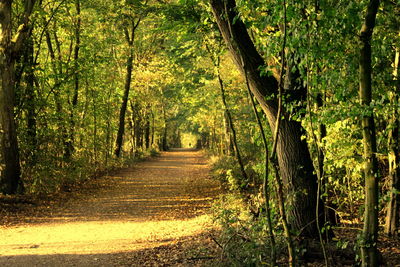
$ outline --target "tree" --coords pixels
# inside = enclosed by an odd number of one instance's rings
[[[78,104],[78,100],[80,84],[80,78],[79,71],[80,73],[79,64],[79,52],[81,44],[80,40],[81,30],[81,5],[80,0],[75,0],[76,17],[75,28],[75,36],[74,59],[74,88],[72,100],[72,105],[70,115],[70,126],[69,137],[66,143],[65,153],[67,160],[71,157],[74,150],[75,130],[75,124],[76,124],[74,116]]]
[[[206,46],[210,58],[214,66],[215,75],[218,81],[221,97],[222,102],[224,110],[226,130],[227,136],[228,134],[227,141],[228,145],[227,146],[227,151],[229,155],[230,150],[230,146],[233,145],[235,155],[239,164],[242,176],[243,181],[247,181],[248,179],[247,173],[246,173],[243,161],[238,144],[236,131],[231,113],[228,105],[226,99],[226,95],[224,82],[222,78],[220,69],[221,67],[221,60],[222,42],[221,38],[215,37],[220,40],[213,46],[209,42]]]
[[[385,233],[391,236],[395,236],[399,235],[400,225],[400,166],[399,153],[400,149],[399,140],[399,132],[400,124],[398,116],[399,114],[398,109],[400,89],[400,50],[397,48],[395,53],[394,68],[393,74],[395,82],[395,90],[389,92],[390,96],[391,107],[392,114],[389,123],[388,145],[389,147],[388,161],[389,165],[389,180],[390,184],[389,188],[390,192],[390,198],[387,209],[385,229]]]
[[[387,207],[385,227],[385,234],[396,237],[400,236],[400,158],[399,154],[400,148],[399,131],[400,127],[399,112],[398,107],[399,103],[400,85],[400,45],[399,41],[400,31],[399,21],[400,9],[400,4],[394,5],[391,3],[386,3],[385,9],[389,4],[389,9],[392,16],[388,16],[389,24],[394,31],[391,39],[393,42],[391,50],[394,52],[394,60],[393,56],[389,56],[389,62],[393,63],[393,75],[392,75],[394,84],[389,84],[388,97],[390,102],[389,107],[388,130],[388,160],[389,168],[388,172],[389,186],[389,201]]]
[[[372,80],[371,51],[371,40],[380,1],[378,0],[371,0],[368,5],[364,22],[362,26],[360,34],[361,44],[360,58],[359,87],[361,107],[365,110],[365,114],[362,118],[362,126],[364,153],[365,198],[364,226],[362,233],[361,256],[362,266],[378,266],[378,253],[377,249],[378,231],[378,170],[376,154],[377,150],[374,118],[370,104],[372,100]]]
[[[118,130],[115,147],[115,153],[114,151],[115,156],[120,157],[123,140],[125,125],[125,117],[131,83],[133,66],[134,52],[134,48],[135,32],[142,18],[136,18],[132,17],[128,19],[128,24],[124,28],[124,32],[129,51],[128,56],[126,63],[126,76],[124,93],[120,110],[119,119],[119,125]]]
[[[301,123],[290,118],[289,113],[284,111],[279,130],[277,153],[280,171],[283,180],[286,186],[290,201],[291,208],[289,211],[289,218],[291,218],[291,226],[302,236],[306,236],[314,238],[318,237],[318,230],[315,221],[316,218],[315,213],[317,197],[317,179],[314,173],[313,165],[306,142],[302,137],[305,133]],[[278,108],[278,101],[276,96],[278,92],[278,82],[274,77],[262,74],[260,70],[266,66],[265,62],[256,49],[247,31],[245,24],[243,23],[236,10],[236,4],[234,0],[212,0],[211,4],[215,18],[224,39],[232,55],[237,66],[243,74],[247,75],[250,87],[252,92],[261,106],[268,119],[269,124],[272,131],[274,130]],[[301,101],[305,95],[305,87],[295,90],[286,90],[286,94],[291,93],[293,101]]]
[[[21,172],[19,158],[19,150],[14,113],[15,83],[15,63],[25,41],[29,34],[29,18],[32,12],[36,0],[28,0],[24,1],[24,12],[22,22],[14,36],[12,36],[12,1],[4,1],[0,1],[0,24],[1,28],[0,43],[0,77],[1,82],[0,101],[0,108],[1,144],[2,161],[4,162],[4,169],[1,174],[1,179],[2,191],[8,194],[12,194],[16,193],[20,182],[20,176]]]
[[[26,41],[26,45],[23,64],[25,65],[26,71],[26,78],[25,76],[26,84],[26,99],[27,135],[27,139],[28,145],[31,151],[30,158],[30,162],[33,166],[36,162],[37,137],[36,109],[36,105],[35,88],[34,79],[35,81],[34,66],[34,43],[31,35]]]

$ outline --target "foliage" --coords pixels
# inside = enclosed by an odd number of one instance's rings
[[[26,192],[36,194],[61,190],[66,186],[86,180],[95,172],[125,166],[144,156],[156,156],[158,151],[171,147],[207,148],[213,163],[213,176],[226,184],[231,195],[217,205],[214,211],[217,220],[223,227],[221,242],[226,244],[225,251],[234,264],[261,265],[269,259],[265,218],[263,212],[265,201],[261,195],[265,164],[264,145],[252,108],[244,77],[230,57],[214,20],[208,1],[189,0],[169,1],[87,1],[58,0],[54,1],[38,1],[29,20],[29,37],[24,45],[25,49],[15,56],[15,102],[13,107],[22,180]],[[321,178],[321,198],[344,219],[361,222],[364,196],[361,118],[367,114],[375,117],[377,131],[376,135],[380,170],[381,214],[390,192],[388,178],[388,135],[397,125],[392,119],[393,111],[399,109],[397,80],[393,75],[395,64],[394,59],[400,45],[399,30],[400,7],[397,1],[382,1],[372,41],[373,91],[371,104],[365,108],[358,102],[359,33],[368,1],[286,1],[286,66],[281,66],[284,15],[283,0],[237,0],[238,19],[243,20],[257,49],[268,66],[262,69],[263,75],[274,75],[277,79],[283,70],[285,92],[284,107],[290,118],[299,121],[305,130],[303,138],[307,140],[316,170],[323,163]],[[116,158],[113,154],[126,78],[127,59],[133,50],[133,71],[127,108],[121,158]],[[232,144],[232,135],[219,88],[222,83],[225,90],[227,106],[232,116],[238,144],[248,179],[243,179]],[[23,16],[23,1],[14,1],[12,8],[12,32],[16,33]],[[299,84],[307,89],[307,97],[295,103],[290,100],[299,90],[288,85],[289,76],[294,74]],[[139,21],[132,45],[127,44],[124,30],[130,23]],[[269,199],[281,249],[281,227],[273,199]],[[4,155],[0,155],[0,172],[4,170]],[[270,174],[266,184],[273,188],[273,178]],[[265,127],[267,138],[271,140],[270,127]],[[261,117],[262,125],[268,126],[266,117]],[[323,162],[318,162],[319,152],[323,153]],[[80,3],[80,16],[76,4]]]
[[[268,252],[271,248],[268,239],[268,233],[265,218],[264,216],[255,217],[252,213],[248,205],[243,200],[235,194],[226,194],[215,203],[212,210],[215,222],[222,227],[222,232],[217,242],[223,247],[223,253],[225,254],[227,266],[261,266],[268,265],[270,261]],[[278,239],[278,254],[284,253],[285,243],[280,236]],[[283,234],[277,231],[278,236]]]

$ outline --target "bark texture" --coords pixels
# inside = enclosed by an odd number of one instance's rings
[[[14,70],[15,60],[13,56],[11,41],[12,26],[11,21],[11,5],[12,1],[0,1],[0,23],[1,27],[0,36],[0,74],[1,80],[0,103],[1,133],[2,164],[1,179],[2,191],[7,194],[11,194],[16,193],[20,177],[19,153],[14,115],[14,98],[15,94],[14,89]]]
[[[19,160],[19,151],[14,113],[15,91],[15,62],[28,35],[29,30],[27,26],[29,21],[29,17],[32,12],[35,0],[28,0],[24,1],[24,13],[22,17],[22,22],[13,36],[12,33],[12,0],[8,1],[0,1],[0,82],[1,86],[0,91],[0,142],[2,158],[0,164],[1,175],[0,180],[1,191],[7,194],[12,194],[16,193],[20,182],[20,176],[21,172]]]
[[[389,188],[390,192],[390,198],[387,209],[385,229],[385,233],[390,236],[400,236],[400,188],[399,159],[399,127],[400,129],[398,106],[399,102],[400,84],[400,50],[396,49],[395,59],[394,78],[396,81],[396,87],[394,91],[390,93],[391,106],[393,107],[390,122],[390,127],[388,139],[389,155],[388,154],[389,164],[389,177],[390,184]]]
[[[363,143],[364,149],[364,164],[365,186],[365,201],[364,224],[362,233],[361,254],[362,266],[378,266],[378,253],[377,249],[378,231],[378,171],[376,155],[376,143],[375,126],[373,114],[370,105],[372,97],[372,87],[371,44],[371,40],[380,1],[378,0],[371,0],[368,6],[366,16],[360,32],[361,44],[359,70],[359,89],[361,105],[367,111],[362,120]]]
[[[313,171],[313,166],[306,141],[301,138],[305,133],[300,123],[289,119],[287,115],[283,111],[284,117],[281,121],[279,131],[277,153],[280,172],[287,191],[290,202],[289,216],[291,225],[300,235],[314,238],[318,238],[318,231],[315,221],[316,217],[315,212],[317,200],[317,178]],[[242,73],[246,75],[252,92],[262,108],[268,119],[270,127],[274,131],[278,107],[278,102],[276,97],[278,90],[278,82],[274,77],[270,76],[261,75],[260,68],[266,66],[264,61],[256,49],[250,37],[244,24],[237,15],[236,8],[236,4],[234,0],[211,0],[212,9],[219,28],[227,46],[231,53],[236,64]],[[299,90],[292,99],[298,101],[302,94]]]

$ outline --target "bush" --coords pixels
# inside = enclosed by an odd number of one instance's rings
[[[217,157],[211,157],[211,164],[212,176],[226,186],[229,190],[234,191],[238,191],[243,188],[247,185],[247,181],[243,181],[240,169],[237,163],[235,158],[231,156],[224,155]]]
[[[227,194],[220,198],[213,206],[212,211],[214,222],[221,226],[221,233],[217,241],[222,246],[227,266],[266,266],[270,261],[271,250],[266,220],[265,216],[254,216],[246,202],[236,194]],[[275,232],[277,245],[277,254],[282,254],[285,250],[285,245],[283,235],[279,232]]]

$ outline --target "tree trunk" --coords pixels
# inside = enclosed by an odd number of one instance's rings
[[[45,32],[46,41],[51,61],[51,65],[54,73],[54,84],[52,92],[53,92],[54,98],[58,118],[58,124],[61,131],[61,140],[64,149],[63,153],[65,159],[67,159],[68,135],[65,123],[64,122],[65,120],[63,115],[64,111],[60,96],[59,87],[61,86],[61,82],[59,81],[58,77],[62,75],[62,68],[57,66],[57,62],[51,39],[51,36],[47,28]],[[58,64],[60,67],[61,63]],[[53,34],[56,36],[56,33]]]
[[[118,133],[117,134],[115,151],[114,153],[116,157],[120,157],[123,140],[125,125],[125,117],[130,88],[131,86],[131,82],[133,66],[134,51],[133,50],[133,43],[135,35],[135,31],[140,21],[136,23],[132,22],[130,33],[127,28],[124,29],[126,38],[129,48],[129,55],[127,59],[126,68],[127,72],[126,73],[125,87],[124,92],[123,99],[120,110],[119,121]]]
[[[150,147],[151,124],[150,121],[150,105],[147,105],[146,111],[145,122],[144,138],[145,142],[145,147],[147,151]]]
[[[116,141],[115,156],[120,157],[123,140],[123,138],[125,127],[125,117],[130,88],[131,82],[131,78],[133,66],[133,53],[131,52],[127,60],[127,69],[125,85],[124,93],[120,110],[119,119],[119,124],[117,136]]]
[[[378,266],[378,254],[377,250],[378,230],[378,171],[376,155],[376,140],[374,119],[370,105],[372,97],[372,91],[371,78],[372,74],[371,59],[371,43],[372,35],[375,24],[375,20],[379,5],[380,0],[371,0],[368,6],[366,16],[360,32],[361,43],[360,60],[359,65],[360,69],[359,76],[359,91],[361,104],[367,115],[362,116],[362,130],[363,134],[364,158],[365,194],[365,201],[364,224],[362,233],[361,254],[362,266]]]
[[[233,140],[230,127],[228,115],[225,110],[224,115],[224,120],[225,134],[224,132],[225,140],[225,152],[223,148],[220,149],[227,155],[234,155],[234,149]]]
[[[142,120],[139,118],[136,123],[135,125],[135,129],[136,135],[135,133],[136,139],[136,145],[138,149],[139,147],[142,152],[143,150],[143,133],[142,124]]]
[[[161,147],[163,151],[167,151],[168,150],[167,135],[167,122],[166,113],[164,105],[164,103],[162,103],[162,109],[164,124],[163,129],[163,133],[161,143]]]
[[[300,235],[315,238],[319,238],[315,212],[317,200],[317,176],[313,173],[314,169],[308,149],[306,141],[301,138],[305,133],[303,128],[299,122],[288,119],[288,114],[283,113],[285,118],[281,122],[279,131],[277,153],[281,175],[285,184],[290,203],[289,217],[292,228],[300,233]],[[278,90],[278,83],[274,77],[270,76],[261,75],[260,68],[266,65],[264,61],[256,49],[247,31],[246,27],[239,17],[236,11],[236,4],[234,0],[211,0],[212,9],[219,28],[236,64],[242,73],[247,75],[251,91],[254,95],[261,106],[268,119],[269,125],[274,131],[278,107],[278,102],[276,97]],[[299,100],[302,94],[297,94],[297,98],[292,100]],[[269,100],[264,100],[267,96]]]
[[[74,90],[72,100],[72,107],[70,115],[70,127],[69,138],[67,142],[66,147],[65,158],[69,159],[74,151],[75,127],[75,120],[74,115],[76,108],[78,104],[79,88],[79,62],[78,64],[79,58],[80,42],[81,20],[81,9],[80,0],[75,0],[75,8],[77,13],[76,15],[77,17],[75,31],[75,38],[74,57]]]
[[[29,160],[31,165],[35,165],[36,161],[37,139],[36,113],[35,108],[35,100],[34,73],[34,46],[32,37],[27,38],[27,44],[25,54],[24,64],[26,64],[26,104],[27,132],[27,137],[30,150],[30,158]]]
[[[168,150],[167,135],[167,127],[165,126],[163,131],[162,142],[162,149],[163,151],[167,151]]]
[[[22,19],[22,23],[19,27],[14,36],[12,36],[12,0],[8,1],[0,1],[0,82],[1,86],[0,91],[0,144],[2,156],[1,165],[5,165],[1,171],[0,184],[0,190],[7,194],[12,194],[16,193],[20,182],[20,176],[21,172],[19,158],[19,150],[15,120],[14,115],[15,87],[15,66],[16,56],[21,50],[29,32],[28,24],[30,15],[32,12],[35,0],[28,0],[24,1],[24,13]]]
[[[0,44],[0,75],[1,83],[0,100],[1,146],[3,170],[1,172],[1,188],[4,193],[9,194],[13,194],[17,192],[18,185],[20,181],[20,174],[19,151],[16,128],[14,117],[14,100],[15,94],[14,89],[14,68],[15,58],[13,58],[13,48],[11,42],[12,30],[11,13],[12,15],[11,5],[12,1],[0,1],[0,23],[1,27]]]
[[[263,190],[265,201],[266,216],[268,229],[268,233],[270,238],[271,252],[271,265],[276,267],[276,244],[272,221],[271,216],[271,211],[269,203],[270,199],[269,187],[268,183],[269,171],[269,153],[268,144],[263,125],[260,118],[256,105],[255,101],[251,92],[247,77],[246,77],[246,85],[253,110],[263,142],[265,155],[264,173],[263,186]]]
[[[400,89],[400,51],[397,47],[395,55],[395,66],[393,74],[394,78],[396,81],[396,90],[389,92],[391,105],[393,107],[390,122],[388,141],[389,151],[388,160],[389,158],[389,174],[388,176],[390,184],[389,191],[390,189],[390,198],[387,209],[385,229],[385,233],[390,236],[400,236],[400,182],[399,163],[400,165],[399,156],[399,131],[400,125],[398,117],[399,114],[398,109]]]
[[[232,139],[236,157],[238,161],[242,175],[242,181],[239,182],[247,181],[248,179],[247,173],[246,173],[241,155],[238,145],[237,140],[236,132],[235,128],[233,124],[233,120],[229,109],[227,103],[226,104],[225,90],[222,78],[221,77],[219,69],[219,59],[218,57],[218,62],[215,67],[216,67],[216,72],[220,87],[221,95],[222,100],[228,122],[229,129],[232,134]]]
[[[136,102],[133,106],[134,126],[134,137],[135,135],[134,143],[135,141],[136,150],[142,150],[143,148],[143,141],[142,143],[143,138],[142,121],[141,106],[137,103]]]
[[[150,145],[152,148],[154,144],[155,134],[155,115],[152,109],[151,112],[151,138]]]

